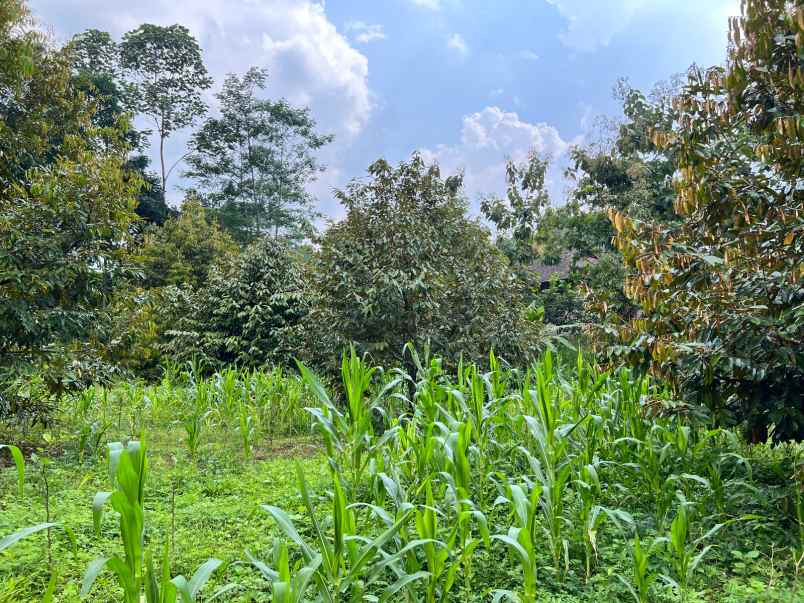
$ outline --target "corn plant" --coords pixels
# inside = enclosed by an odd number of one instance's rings
[[[560,392],[550,386],[553,369],[551,356],[546,354],[544,363],[536,368],[536,391],[530,390],[530,380],[526,379],[523,391],[524,406],[536,409],[535,416],[524,415],[523,419],[535,445],[535,455],[524,447],[520,447],[541,486],[542,494],[540,503],[546,533],[556,572],[560,573],[568,564],[568,542],[564,536],[564,528],[567,522],[564,512],[565,498],[568,494],[572,472],[571,444],[570,436],[587,418],[572,424],[562,424],[562,400]]]
[[[246,553],[250,561],[271,584],[271,603],[302,603],[308,600],[306,595],[322,562],[321,556],[317,555],[308,563],[302,566],[299,562],[292,570],[290,565],[287,542],[277,540],[274,545],[273,554],[273,568],[257,559],[248,551]]]
[[[163,554],[161,574],[154,573],[151,557],[144,544],[145,519],[144,512],[144,491],[147,474],[147,461],[145,447],[140,441],[131,441],[125,446],[119,442],[109,443],[109,470],[114,488],[113,492],[98,492],[93,502],[93,519],[95,531],[99,535],[105,505],[108,501],[119,516],[120,535],[123,547],[123,555],[115,554],[109,557],[95,559],[88,565],[82,583],[81,596],[87,596],[99,574],[106,568],[112,571],[123,591],[123,602],[128,603],[140,603],[144,591],[147,603],[175,603],[178,592],[184,603],[196,601],[197,594],[221,562],[215,559],[209,560],[201,566],[189,582],[181,575],[168,582],[169,570],[166,547]]]
[[[507,495],[498,497],[494,504],[506,504],[510,506],[514,522],[506,534],[495,534],[490,537],[505,544],[517,561],[523,574],[523,583],[522,602],[527,603],[536,602],[537,590],[538,552],[541,547],[537,536],[538,526],[537,516],[539,512],[540,500],[542,493],[542,488],[540,484],[534,483],[529,488],[510,483],[507,487]],[[499,591],[499,596],[506,595],[512,598],[513,594],[506,591]]]
[[[245,394],[240,372],[234,368],[228,368],[215,375],[215,387],[216,399],[219,411],[222,418],[227,419],[237,414],[241,403],[245,400]]]
[[[793,559],[796,570],[796,577],[797,579],[804,560],[804,463],[797,454],[794,472],[794,504],[798,530],[798,537],[797,542],[793,549]]]
[[[635,603],[648,603],[651,589],[653,584],[659,576],[658,572],[652,571],[650,565],[651,557],[655,543],[651,543],[647,549],[644,548],[638,534],[636,534],[633,541],[632,548],[632,561],[633,563],[632,582],[617,573],[617,578],[621,581],[633,598]]]
[[[113,508],[119,515],[120,534],[124,553],[123,558],[117,554],[110,557],[96,559],[89,564],[84,577],[81,594],[86,597],[100,572],[106,567],[112,570],[124,592],[124,602],[129,603],[139,603],[143,585],[144,523],[144,488],[147,475],[147,462],[144,448],[139,441],[130,441],[126,447],[120,442],[109,443],[109,470],[115,490],[111,492],[98,492],[93,502],[93,519],[96,532],[99,536],[104,505],[110,501]]]
[[[385,384],[372,400],[366,400],[367,392],[376,369],[368,367],[352,348],[348,357],[344,353],[341,370],[348,412],[344,415],[330,398],[317,376],[301,363],[297,362],[298,367],[304,381],[311,392],[321,403],[321,408],[308,408],[324,440],[327,453],[334,470],[349,477],[349,484],[352,490],[359,488],[369,464],[378,452],[395,436],[398,430],[395,426],[387,430],[379,437],[375,436],[372,418],[374,412],[382,413],[381,402],[386,394],[397,386],[400,380],[395,379]]]
[[[686,601],[690,584],[695,572],[713,545],[698,546],[722,529],[726,524],[717,524],[701,537],[693,541],[689,542],[689,516],[686,501],[682,501],[672,522],[668,536],[656,540],[668,544],[670,563],[675,577],[663,575],[664,579],[674,586],[679,592],[682,601]]]
[[[238,407],[238,432],[240,439],[244,459],[248,460],[252,457],[254,440],[257,432],[257,426],[251,411],[251,407],[245,402],[241,401]]]
[[[580,499],[580,506],[578,516],[578,524],[581,529],[585,553],[585,570],[587,582],[591,575],[592,563],[597,557],[597,534],[606,516],[601,505],[596,504],[600,497],[600,483],[596,467],[590,464],[582,466],[579,477],[575,483]]]
[[[442,535],[442,529],[439,525],[438,517],[439,513],[436,508],[431,485],[429,481],[426,486],[426,492],[425,505],[415,512],[415,524],[418,537],[423,541],[422,550],[424,554],[425,562],[424,566],[428,570],[427,587],[425,597],[426,603],[434,603],[445,599],[454,585],[457,572],[461,566],[460,560],[451,558],[451,551],[455,549],[458,535],[458,526],[456,525],[450,530],[443,543],[440,539]]]
[[[269,505],[262,506],[273,518],[284,535],[301,549],[306,565],[314,569],[312,581],[321,599],[333,603],[344,601],[361,601],[370,587],[385,576],[388,570],[397,575],[397,580],[384,588],[380,597],[381,601],[393,600],[397,593],[411,587],[413,583],[426,577],[426,572],[406,573],[401,566],[401,562],[409,551],[422,545],[421,541],[413,541],[404,548],[391,553],[384,550],[410,518],[413,511],[409,511],[373,540],[358,537],[353,506],[347,503],[346,493],[337,476],[334,480],[333,508],[331,517],[334,530],[331,540],[326,534],[317,516],[307,482],[298,465],[297,476],[300,491],[315,538],[313,546],[302,538],[289,516],[280,508]]]
[[[204,427],[211,411],[207,411],[202,414],[198,414],[197,412],[193,412],[187,416],[182,422],[182,426],[185,432],[185,441],[191,460],[195,460],[201,443]]]

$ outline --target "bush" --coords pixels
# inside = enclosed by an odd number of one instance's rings
[[[346,218],[330,227],[319,241],[320,247],[312,262],[310,282],[313,307],[306,325],[306,349],[321,363],[337,358],[350,342],[354,342],[361,353],[369,352],[377,363],[398,364],[403,360],[403,346],[409,341],[420,350],[429,345],[431,351],[452,361],[485,358],[491,348],[510,361],[520,360],[533,350],[533,327],[524,320],[524,293],[503,255],[491,244],[489,232],[476,221],[468,218],[460,177],[442,178],[437,166],[426,166],[418,155],[394,168],[381,159],[369,168],[370,182],[355,181],[337,195],[346,209]]]
[[[234,363],[242,367],[252,367],[289,362],[292,351],[290,344],[296,329],[307,311],[300,272],[285,243],[272,239],[261,239],[245,249],[241,255],[213,266],[205,286],[185,292],[174,299],[172,312],[178,317],[176,328],[167,332],[169,340],[164,348],[176,360],[186,360],[196,356],[215,366]]]
[[[188,284],[193,287],[200,287],[206,280],[210,266],[223,258],[230,257],[236,253],[237,247],[233,239],[214,222],[209,220],[205,209],[199,202],[191,197],[184,201],[180,214],[176,217],[168,219],[162,226],[152,225],[145,231],[142,244],[136,252],[144,273],[144,287],[151,288],[171,285]]]

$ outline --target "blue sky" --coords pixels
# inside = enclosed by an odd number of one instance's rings
[[[694,63],[709,65],[724,62],[728,16],[739,12],[739,0],[329,0],[325,3],[303,0],[29,0],[34,13],[59,42],[86,28],[105,29],[117,37],[143,22],[166,24],[179,22],[189,27],[203,47],[207,64],[218,86],[227,72],[242,72],[252,65],[268,67],[270,76],[266,97],[286,97],[293,103],[309,105],[322,130],[336,134],[336,141],[321,155],[329,170],[312,187],[326,216],[337,217],[341,212],[330,191],[365,172],[366,167],[379,156],[395,162],[418,150],[448,173],[461,169],[466,173],[466,193],[474,202],[480,194],[502,191],[505,157],[524,158],[531,148],[555,157],[556,167],[551,173],[554,202],[560,203],[565,187],[560,168],[572,144],[583,144],[592,138],[594,117],[618,113],[611,92],[617,77],[628,77],[635,86],[647,88]],[[168,147],[171,157],[181,156],[188,132],[178,134]],[[181,178],[174,179],[169,195],[175,202],[181,198]]]

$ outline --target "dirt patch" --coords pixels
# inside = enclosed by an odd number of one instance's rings
[[[48,447],[44,446],[43,443],[25,442],[16,442],[12,444],[18,447],[27,462],[34,453],[46,456],[50,458],[54,458],[61,455],[64,450],[64,446],[55,444]],[[0,468],[4,468],[11,467],[15,465],[11,455],[7,449],[0,449]]]
[[[267,460],[273,458],[308,458],[314,456],[323,450],[322,444],[318,441],[306,439],[296,440],[291,439],[287,440],[279,440],[254,450],[254,458],[258,460]]]

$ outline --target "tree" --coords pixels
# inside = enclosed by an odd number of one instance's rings
[[[613,210],[610,217],[617,232],[616,242],[634,276],[626,281],[626,293],[640,306],[642,314],[622,327],[615,353],[667,380],[687,399],[707,405],[718,422],[745,422],[754,441],[764,439],[772,427],[775,439],[804,438],[804,290],[800,283],[804,272],[804,197],[801,193],[802,161],[802,119],[804,104],[804,7],[780,0],[748,0],[741,17],[731,20],[728,68],[691,69],[687,85],[673,103],[678,112],[672,128],[656,130],[652,141],[673,153],[677,175],[674,207],[680,222],[666,225],[640,221]]]
[[[126,121],[134,117],[136,110],[135,97],[132,85],[123,79],[118,46],[107,32],[91,29],[73,37],[69,46],[72,62],[74,87],[88,97],[95,105],[92,121],[98,128],[114,128],[121,120]],[[149,132],[135,129],[129,124],[124,132],[129,148],[129,156],[125,168],[135,172],[144,183],[140,190],[136,211],[145,223],[162,224],[172,212],[166,203],[160,181],[154,173],[148,170],[150,161],[144,152],[147,147]]]
[[[2,186],[0,190],[0,368],[6,369],[34,361],[67,360],[52,353],[82,337],[86,337],[101,316],[104,305],[118,278],[127,273],[126,254],[123,246],[135,217],[133,210],[140,181],[123,170],[126,148],[123,132],[125,126],[101,128],[93,125],[94,105],[73,86],[69,51],[51,49],[41,35],[27,27],[27,14],[22,3],[6,2],[0,12],[0,81],[3,88],[0,104],[0,142]],[[53,388],[59,390],[62,382],[54,376]]]
[[[480,209],[485,218],[494,224],[498,234],[497,244],[507,256],[520,275],[527,275],[527,269],[536,259],[533,237],[543,213],[550,203],[549,195],[545,186],[545,175],[550,161],[532,152],[527,162],[520,165],[509,159],[506,164],[507,191],[505,200],[495,196],[489,196],[482,199]]]
[[[332,140],[332,136],[317,134],[308,109],[291,107],[284,99],[276,102],[257,98],[256,93],[266,87],[267,71],[252,67],[242,77],[232,74],[227,75],[221,92],[216,95],[220,103],[220,117],[209,117],[191,140],[187,176],[195,179],[203,190],[206,203],[217,210],[223,225],[239,240],[246,242],[265,234],[297,240],[310,233],[312,219],[316,217],[312,198],[305,188],[322,168],[312,154]]]
[[[510,361],[523,361],[534,348],[534,333],[524,319],[523,291],[502,254],[491,244],[489,232],[474,220],[468,219],[460,175],[443,179],[436,165],[427,166],[418,155],[393,167],[381,159],[369,167],[370,181],[354,181],[336,194],[347,211],[344,219],[332,225],[321,237],[308,280],[313,306],[306,324],[309,351],[321,365],[332,361],[353,341],[361,352],[370,352],[377,364],[403,363],[403,346],[409,341],[421,350],[427,346],[450,361],[483,359],[491,348]]]
[[[673,191],[671,181],[674,165],[671,150],[658,148],[650,136],[654,130],[671,126],[675,113],[672,104],[672,94],[680,87],[675,77],[667,83],[658,83],[648,96],[621,80],[616,85],[614,95],[622,104],[622,118],[602,121],[602,139],[585,146],[572,149],[568,175],[576,184],[565,205],[544,207],[531,236],[531,245],[536,256],[545,264],[568,262],[570,269],[563,284],[554,286],[536,296],[535,303],[544,303],[546,322],[566,320],[573,324],[583,321],[596,337],[600,326],[605,330],[633,315],[637,309],[624,292],[626,270],[619,252],[613,244],[614,229],[608,218],[608,209],[613,208],[632,217],[666,224],[674,219],[672,208]],[[582,295],[566,290],[568,283]]]
[[[120,59],[118,46],[109,33],[94,29],[90,29],[75,35],[71,41],[73,64],[74,69],[79,73],[85,73],[98,76],[106,76],[110,78],[118,78],[120,74]]]
[[[136,29],[125,34],[120,49],[121,65],[125,75],[133,81],[137,110],[152,120],[158,137],[161,172],[161,190],[165,192],[168,177],[176,164],[169,168],[165,165],[164,147],[166,139],[175,132],[191,125],[207,111],[200,92],[210,87],[212,83],[203,62],[200,47],[195,39],[186,28],[180,25],[162,26],[144,24]]]
[[[307,313],[307,306],[301,274],[291,256],[287,244],[280,240],[263,238],[253,243],[238,256],[228,261],[221,261],[214,265],[204,286],[191,290],[184,300],[176,299],[183,306],[178,321],[168,333],[169,340],[164,349],[176,359],[202,358],[214,367],[233,363],[243,367],[257,367],[279,363],[290,364],[295,351],[291,347],[296,329]]]
[[[205,209],[196,199],[189,197],[183,204],[178,216],[170,218],[161,226],[151,226],[144,233],[142,244],[136,252],[139,262],[144,274],[144,287],[149,288],[161,287],[169,285],[184,285],[194,288],[201,288],[205,285],[210,267],[237,252],[237,247],[234,241],[213,222],[208,219]]]

